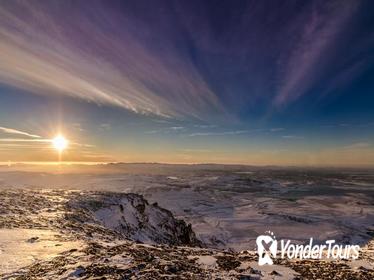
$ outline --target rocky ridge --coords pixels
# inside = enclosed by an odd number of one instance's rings
[[[171,212],[160,207],[156,204],[149,204],[141,195],[119,193],[45,190],[39,191],[19,190],[15,191],[10,190],[0,192],[0,230],[17,231],[24,230],[33,232],[44,231],[53,233],[53,242],[49,240],[49,245],[58,248],[64,243],[80,241],[79,246],[74,243],[67,249],[43,259],[36,259],[31,263],[6,272],[0,271],[0,279],[180,279],[374,279],[374,242],[369,242],[363,250],[359,260],[355,262],[350,261],[310,260],[297,261],[279,260],[272,266],[258,267],[256,253],[249,251],[237,253],[226,250],[207,248],[197,239],[191,227],[183,221],[174,218]],[[43,237],[37,235],[22,241],[32,248],[44,242]]]

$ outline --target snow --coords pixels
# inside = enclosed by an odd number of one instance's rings
[[[203,267],[205,269],[211,269],[216,267],[217,265],[217,260],[215,257],[208,255],[194,255],[187,258],[192,259],[196,259],[196,263],[197,263]]]
[[[178,180],[170,180],[163,174],[121,174],[109,175],[67,174],[66,178],[78,176],[89,178],[90,182],[102,182],[95,187],[101,192],[53,190],[51,185],[41,191],[27,190],[7,189],[0,192],[0,274],[5,280],[18,276],[40,279],[71,279],[82,277],[89,279],[102,273],[109,277],[122,275],[138,277],[140,273],[155,276],[175,277],[190,275],[198,275],[195,279],[203,279],[201,275],[224,279],[239,279],[247,276],[251,279],[293,279],[298,273],[306,273],[300,268],[307,264],[321,278],[320,265],[329,270],[329,277],[337,272],[328,263],[283,261],[282,265],[258,266],[254,249],[251,245],[257,235],[267,230],[273,230],[278,238],[287,238],[302,242],[312,237],[316,240],[337,239],[337,241],[367,243],[359,260],[339,262],[348,266],[337,266],[341,275],[352,272],[361,275],[373,272],[373,241],[369,242],[373,218],[373,198],[371,190],[354,185],[354,191],[347,185],[337,187],[321,175],[299,181],[294,173],[285,179],[274,173],[233,174],[226,171],[216,176],[202,172],[195,174],[178,174]],[[193,247],[180,247],[174,243],[189,227],[183,226],[173,218],[172,213],[191,222],[195,231],[211,246],[224,248],[245,249],[249,251],[237,254],[230,250]],[[131,193],[111,192],[120,190],[141,193],[148,198],[149,202],[139,195]],[[151,202],[156,202],[172,212],[160,208]],[[107,182],[105,192],[100,184]],[[133,241],[141,241],[149,244],[139,244]],[[27,268],[21,268],[30,264],[34,266]],[[82,185],[81,189],[87,189],[87,185]],[[19,179],[22,180],[22,174],[18,173]]]
[[[268,266],[270,265],[259,266],[257,262],[250,262],[250,267],[256,271],[260,272],[262,277],[260,278],[263,280],[285,280],[294,279],[298,274],[298,273],[288,267],[278,265],[274,265]]]
[[[368,260],[354,260],[348,263],[348,264],[351,268],[356,269],[357,269],[361,267],[366,268],[364,269],[369,269],[373,270],[374,268],[374,263],[370,263]]]
[[[280,238],[289,239],[302,243],[312,237],[317,241],[333,239],[347,243],[357,243],[364,244],[371,237],[367,233],[374,218],[374,210],[372,198],[374,194],[372,171],[358,170],[279,169],[242,167],[198,166],[146,165],[124,165],[103,166],[90,171],[87,167],[76,170],[71,168],[62,172],[43,172],[34,168],[26,171],[17,171],[4,168],[0,173],[1,182],[0,187],[14,187],[39,188],[46,187],[89,190],[100,190],[122,192],[131,192],[143,194],[150,203],[157,202],[160,206],[170,210],[177,217],[185,220],[190,223],[200,239],[212,246],[237,250],[254,250],[256,236],[270,229]],[[98,217],[106,223],[117,223],[120,214],[118,209],[103,209],[101,213],[97,213]],[[132,226],[136,221],[131,219],[131,210],[127,219]],[[113,220],[105,220],[109,216],[113,216]]]
[[[25,266],[29,265],[37,260],[46,260],[51,259],[60,253],[71,249],[80,248],[83,244],[78,241],[63,241],[58,238],[59,234],[58,232],[49,230],[29,229],[0,229],[0,269],[1,273],[8,273]]]

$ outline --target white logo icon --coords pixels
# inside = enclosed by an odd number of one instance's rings
[[[277,249],[277,241],[274,236],[272,232],[269,232],[270,235],[262,235],[258,236],[256,240],[258,257],[259,257],[259,261],[258,262],[260,266],[267,264],[272,265],[273,263],[272,257],[274,258],[276,257]]]
[[[258,257],[259,258],[258,263],[261,266],[266,264],[273,265],[273,259],[277,258],[277,252],[280,259],[288,258],[289,259],[322,259],[323,257],[335,259],[351,259],[355,260],[359,257],[360,249],[361,249],[359,245],[340,245],[335,243],[335,240],[329,240],[325,241],[325,244],[313,244],[313,238],[310,239],[308,244],[295,244],[291,243],[291,240],[283,240],[277,241],[273,232],[268,231],[263,235],[258,236],[256,240]],[[278,251],[278,242],[279,244],[279,253]]]

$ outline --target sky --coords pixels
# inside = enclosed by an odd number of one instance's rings
[[[2,0],[0,4],[0,162],[53,162],[59,159],[70,162],[156,162],[179,163],[219,163],[263,165],[347,166],[374,166],[374,1],[354,0],[324,1],[127,1],[52,1],[31,1]],[[52,146],[50,140],[60,133],[69,140],[69,147],[60,156]]]

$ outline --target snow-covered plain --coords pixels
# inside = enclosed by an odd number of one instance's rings
[[[374,256],[373,221],[374,197],[373,193],[374,179],[372,170],[358,170],[275,168],[261,168],[237,166],[203,165],[191,166],[148,164],[114,164],[98,166],[32,166],[0,167],[0,279],[9,279],[124,279],[253,279],[374,279]],[[338,243],[359,243],[362,247],[359,260],[276,260],[273,266],[258,266],[254,243],[257,236],[269,230],[273,231],[277,238],[287,238],[301,243],[308,242],[311,236],[315,242],[336,239]]]
[[[0,168],[0,188],[5,189],[26,188],[37,189],[44,188],[111,191],[120,192],[132,192],[144,195],[150,201],[170,210],[177,218],[181,218],[190,223],[200,239],[211,246],[222,248],[231,248],[238,251],[255,249],[255,237],[270,229],[278,238],[291,239],[298,242],[307,242],[311,236],[316,242],[332,239],[345,243],[355,243],[364,244],[374,235],[374,170],[338,169],[266,168],[238,166],[200,165],[191,166],[183,165],[137,164],[114,164],[102,166],[51,166],[47,168],[40,166],[24,166],[8,167],[4,166]]]
[[[0,269],[1,273],[8,273],[39,260],[49,260],[61,253],[81,246],[81,242],[77,241],[72,241],[60,240],[58,232],[49,230],[33,229],[18,229],[17,230],[11,229],[0,229]]]

